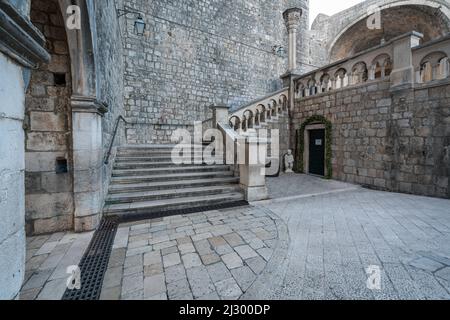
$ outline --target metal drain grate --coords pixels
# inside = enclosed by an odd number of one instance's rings
[[[79,265],[81,273],[81,290],[71,290],[67,289],[62,299],[63,300],[98,300],[100,297],[104,276],[108,265],[114,239],[116,234],[118,223],[118,219],[114,217],[107,217],[102,220],[100,225],[93,237],[86,252]]]
[[[227,203],[192,208],[163,211],[155,213],[130,215],[123,217],[112,216],[103,218],[101,223],[94,235],[88,248],[79,265],[81,273],[81,290],[71,290],[67,289],[62,300],[98,300],[100,297],[105,273],[107,269],[118,225],[124,222],[130,222],[158,218],[168,216],[189,214],[206,211],[227,209],[249,205],[248,201],[238,201]]]
[[[121,223],[152,219],[171,216],[191,214],[200,212],[216,210],[228,209],[236,207],[248,206],[250,204],[246,201],[242,200],[227,203],[210,205],[206,206],[197,207],[180,209],[176,209],[157,212],[145,214],[146,213],[128,214],[119,217]]]

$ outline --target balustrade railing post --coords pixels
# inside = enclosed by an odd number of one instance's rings
[[[416,32],[412,32],[401,36],[393,40],[393,69],[390,76],[391,88],[395,89],[400,88],[409,87],[413,85],[415,81],[415,75],[413,63],[412,52],[412,48],[420,44],[420,39],[424,36],[421,34]]]
[[[245,194],[245,199],[250,202],[264,200],[268,198],[268,192],[266,184],[265,169],[267,150],[267,139],[260,138],[256,135],[251,135],[242,143],[245,143],[245,163],[239,163],[240,179],[240,184]]]
[[[225,105],[212,105],[211,108],[213,112],[213,128],[217,128],[217,124],[219,123],[228,124],[229,122],[229,107]]]

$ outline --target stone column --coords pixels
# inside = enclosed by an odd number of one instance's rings
[[[423,36],[422,34],[415,32],[411,32],[393,39],[393,69],[390,76],[391,87],[395,89],[401,88],[410,87],[414,84],[415,78],[412,53],[412,48],[420,44],[420,40]]]
[[[32,25],[27,16],[28,12],[28,3],[23,1],[0,1],[0,143],[0,300],[13,299],[17,298],[25,275],[26,238],[25,233],[25,136],[23,128],[25,113],[25,93],[27,89],[30,74],[29,68],[36,67],[38,63],[49,61],[50,56],[45,49],[45,40],[40,32]]]
[[[229,117],[229,107],[225,105],[219,105],[215,106],[210,106],[213,111],[213,128],[217,128],[217,124],[220,123],[228,124]]]
[[[289,51],[288,58],[288,72],[294,71],[297,67],[297,31],[300,25],[300,19],[302,15],[302,10],[299,8],[292,8],[287,10],[283,13],[283,17],[287,28],[288,34],[288,42],[289,40],[288,48],[289,46],[288,53]]]
[[[100,103],[93,97],[73,96],[71,101],[72,107],[73,143],[73,162],[74,200],[75,211],[74,214],[74,228],[76,232],[81,232],[93,230],[97,227],[101,219],[103,202],[102,179],[103,154],[102,133],[102,116],[107,110],[106,106]]]

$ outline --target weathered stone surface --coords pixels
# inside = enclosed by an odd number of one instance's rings
[[[148,25],[147,35],[139,38],[128,36],[124,38],[124,58],[127,62],[124,78],[126,115],[129,120],[142,123],[127,130],[127,141],[134,143],[143,143],[170,142],[171,134],[177,129],[186,127],[192,131],[193,121],[208,119],[211,115],[208,106],[219,102],[232,106],[242,105],[277,89],[282,85],[279,76],[285,72],[286,58],[273,53],[272,48],[275,45],[285,46],[287,31],[282,18],[283,11],[293,4],[286,0],[280,1],[235,1],[218,4],[201,1],[189,4],[188,24],[175,12],[184,12],[186,8],[184,3],[169,4],[165,1],[160,0],[153,3],[153,10],[160,13],[165,20],[174,21],[174,25],[155,18]],[[299,70],[307,68],[301,64],[306,61],[305,52],[305,43],[298,41]],[[147,14],[149,8],[132,0],[126,0],[124,5],[134,7]],[[306,17],[308,9],[307,1],[297,0],[294,4],[302,7]],[[299,34],[308,29],[307,18],[301,20],[302,27]],[[152,34],[159,34],[162,40],[159,44],[152,41]],[[209,31],[207,44],[203,41],[205,29]],[[238,35],[239,41],[233,37],[223,37],[224,33]],[[215,16],[220,11],[218,19],[204,19],[205,16]],[[155,81],[151,74],[160,74],[159,80]],[[169,33],[159,31],[168,28],[172,28]],[[193,13],[202,11],[201,17]],[[195,30],[191,29],[190,25],[196,25]],[[253,30],[253,32],[242,32],[242,30]],[[235,50],[238,45],[242,50]]]
[[[116,288],[120,286],[121,299],[175,300],[192,299],[237,299],[254,282],[256,276],[250,267],[257,269],[260,260],[263,267],[267,264],[245,239],[257,239],[255,233],[265,236],[277,233],[277,226],[266,210],[255,207],[242,207],[228,210],[179,216],[173,216],[141,222],[120,224],[114,243],[121,248],[113,250],[103,286],[104,296],[116,296]],[[178,228],[191,228],[199,230],[201,240],[193,242],[194,234],[169,241],[169,235]],[[57,238],[44,236],[35,238],[30,244],[34,253],[38,251],[47,252],[46,248],[40,249],[47,242],[50,246]],[[203,228],[209,228],[218,220],[223,221],[219,230],[227,231],[227,234],[204,238]],[[150,251],[138,253],[139,245],[144,245],[148,239],[154,244]],[[173,243],[178,244],[160,249],[155,248],[158,244]],[[219,248],[226,248],[222,256],[218,255]],[[34,261],[38,268],[42,261]],[[245,263],[239,254],[248,259]],[[237,217],[244,218],[241,224]],[[271,240],[276,245],[277,237]],[[233,248],[229,243],[237,245]],[[69,237],[61,236],[63,240]],[[265,234],[260,228],[264,227]],[[263,241],[263,248],[267,248]],[[47,259],[47,255],[42,255]]]
[[[237,268],[243,266],[243,262],[239,256],[239,255],[234,252],[225,255],[221,257],[223,261],[227,266],[230,270],[231,269]]]
[[[428,102],[418,99],[408,99],[420,90],[411,89],[390,93],[388,80],[380,82],[361,84],[360,89],[364,88],[372,90],[354,90],[351,86],[342,89],[337,93],[333,90],[329,92],[296,100],[293,115],[294,120],[291,129],[291,147],[295,147],[296,131],[309,117],[316,115],[324,116],[332,123],[332,167],[334,179],[368,186],[381,190],[447,198],[449,194],[448,175],[448,162],[444,161],[445,149],[450,142],[441,140],[449,126],[439,114],[447,114],[447,100],[440,94],[435,95],[436,99],[433,103],[433,107],[424,107]],[[450,88],[448,84],[442,83],[436,89],[448,91]],[[442,141],[438,145],[435,141]],[[358,102],[353,98],[358,98]]]

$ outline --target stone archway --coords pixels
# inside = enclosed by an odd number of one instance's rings
[[[351,15],[344,17],[337,15],[332,18],[337,19],[330,24],[335,25],[339,20],[340,27],[330,31],[330,37],[327,45],[329,62],[332,62],[349,57],[357,53],[378,45],[383,41],[388,41],[407,32],[416,31],[422,33],[424,36],[423,42],[427,42],[445,35],[450,31],[450,7],[445,1],[437,0],[428,1],[414,0],[390,0],[380,5],[368,2],[365,6],[358,6]],[[368,9],[371,4],[377,7],[381,10],[381,17],[382,29],[377,29],[369,30],[367,26],[367,19],[373,11]]]
[[[100,220],[103,200],[102,170],[103,164],[102,117],[107,110],[105,105],[97,101],[96,66],[94,55],[95,25],[93,2],[88,0],[50,0],[43,5],[40,1],[40,10],[34,20],[47,19],[42,29],[47,41],[52,58],[49,64],[41,66],[35,74],[46,68],[50,88],[58,83],[65,88],[64,95],[56,89],[50,89],[59,100],[63,99],[63,108],[48,107],[44,116],[48,119],[54,118],[64,124],[64,131],[59,128],[45,128],[49,133],[39,141],[39,151],[46,152],[44,162],[32,155],[28,160],[28,167],[35,166],[38,173],[33,181],[29,181],[30,193],[40,188],[37,194],[29,197],[27,215],[33,223],[28,229],[29,233],[51,232],[72,229],[76,231],[85,231],[95,229]],[[81,10],[81,28],[72,30],[67,28],[65,19],[68,15],[67,8],[76,4]],[[37,88],[42,88],[42,83],[46,79],[39,79],[29,90],[30,94]],[[64,146],[64,150],[54,149],[51,145],[55,143]],[[30,114],[30,130],[33,130],[33,115]],[[44,123],[49,121],[37,118],[35,123]],[[51,95],[47,91],[41,95],[47,99]],[[31,0],[31,13],[33,22],[33,0]],[[43,189],[43,178],[48,183]],[[64,191],[64,197],[57,197],[56,193],[60,195]],[[51,69],[58,65],[61,69]],[[51,140],[51,134],[56,135]],[[63,50],[63,54],[57,50]],[[37,226],[36,220],[40,222]]]
[[[64,23],[57,0],[49,0],[44,3],[37,1],[31,1],[30,12],[30,19],[34,26],[40,30],[46,39],[46,48],[51,56],[50,62],[41,64],[35,69],[31,70],[31,78],[26,95],[25,106],[25,136],[26,140],[25,149],[26,160],[25,169],[26,229],[28,235],[54,232],[73,229],[73,217],[74,209],[73,184],[72,125],[71,97],[72,93],[72,78],[68,43]]]

